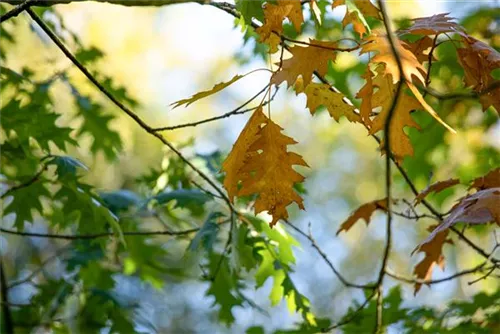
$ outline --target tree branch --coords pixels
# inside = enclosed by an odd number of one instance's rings
[[[37,0],[26,0],[23,2],[19,1],[16,3],[20,3],[14,8],[0,17],[0,23],[2,23],[8,20],[13,17],[17,16],[26,9],[32,6],[38,2]]]

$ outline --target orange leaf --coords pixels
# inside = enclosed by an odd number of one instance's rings
[[[424,17],[412,19],[413,25],[403,31],[405,33],[409,33],[417,35],[434,35],[442,33],[451,32],[461,32],[462,30],[460,26],[456,23],[451,21],[455,19],[447,16],[450,13],[441,13],[443,14],[438,14],[428,17]]]
[[[303,84],[305,88],[311,81],[313,72],[316,71],[323,76],[327,74],[329,61],[334,61],[336,57],[336,54],[333,49],[338,45],[334,42],[311,40],[309,42],[311,46],[304,47],[300,46],[293,46],[290,50],[292,57],[283,61],[282,68],[271,77],[271,82],[278,85],[284,81],[288,81],[288,86],[293,85],[300,75],[303,79]]]
[[[370,63],[385,63],[385,73],[391,75],[395,82],[400,81],[400,75],[396,59],[393,54],[390,43],[385,33],[380,31],[378,32],[374,32],[363,40],[360,55],[369,52],[376,52],[377,54],[371,59]],[[414,78],[423,83],[425,82],[424,76],[426,72],[425,68],[420,63],[415,55],[409,50],[405,42],[396,39],[395,44],[396,50],[402,62],[404,77],[410,82],[412,82]]]
[[[431,185],[419,193],[415,199],[415,205],[418,205],[426,196],[432,192],[438,193],[439,192],[452,186],[459,184],[459,180],[457,179],[450,179],[443,181],[439,181]]]
[[[262,112],[262,107],[259,107],[253,114],[240,134],[231,151],[225,160],[222,165],[222,169],[226,174],[223,184],[228,193],[228,197],[232,201],[237,194],[238,184],[240,180],[239,170],[242,168],[246,159],[252,157],[252,155],[248,150],[252,143],[258,139],[258,133],[262,125],[267,123],[268,119]]]
[[[345,116],[350,122],[360,122],[361,120],[359,115],[354,112],[355,108],[351,105],[346,103],[344,100],[345,96],[343,94],[332,91],[328,84],[318,83],[311,83],[303,90],[307,97],[307,106],[313,115],[320,105],[324,105],[327,109],[331,117],[335,119],[338,122],[341,116]]]
[[[298,32],[302,31],[301,30],[301,26],[304,21],[303,13],[302,8],[301,1],[299,0],[278,0],[278,5],[284,7],[290,5],[292,6],[290,11],[287,17],[294,26],[295,30]]]
[[[472,184],[469,189],[474,188],[478,190],[482,190],[484,189],[491,188],[500,187],[500,168],[491,171],[485,175],[481,177],[474,179]]]
[[[431,278],[433,269],[436,264],[444,271],[444,257],[442,253],[442,248],[445,242],[447,242],[448,230],[444,230],[437,234],[435,238],[431,242],[423,244],[417,247],[414,251],[426,253],[424,259],[416,265],[414,269],[414,273],[418,279],[428,280]],[[420,289],[422,284],[416,282],[414,294],[416,295]]]
[[[360,219],[364,219],[367,225],[369,224],[372,215],[375,210],[379,210],[386,211],[387,209],[387,199],[380,199],[364,204],[354,211],[349,217],[346,221],[344,221],[337,232],[337,236],[341,231],[349,231],[354,224]]]
[[[368,66],[366,71],[362,77],[366,80],[366,84],[360,89],[356,95],[356,98],[362,99],[360,109],[360,115],[365,125],[369,128],[371,127],[372,121],[370,117],[373,108],[372,105],[372,98],[374,89],[372,80],[373,74]]]
[[[245,196],[254,194],[258,195],[254,205],[255,213],[266,211],[272,216],[271,226],[275,225],[279,219],[284,219],[288,218],[288,213],[286,207],[293,202],[297,203],[298,207],[304,210],[303,200],[293,189],[294,184],[303,181],[304,177],[292,168],[293,165],[308,166],[301,156],[295,153],[287,151],[287,146],[296,143],[293,139],[281,133],[281,128],[271,120],[267,119],[266,125],[260,129],[257,135],[258,137],[248,148],[245,160],[237,173],[237,177],[242,183],[241,189],[238,192],[238,196]],[[262,113],[262,117],[266,117]]]
[[[403,46],[414,54],[419,62],[422,64],[427,61],[428,61],[428,55],[425,51],[432,47],[434,42],[433,39],[427,36],[424,36],[424,37],[414,42],[407,42]]]
[[[342,5],[346,5],[346,13],[342,21],[343,27],[345,27],[352,22],[354,30],[360,35],[361,39],[367,31],[365,26],[366,22],[364,18],[366,16],[370,16],[381,20],[381,14],[378,8],[372,4],[369,0],[335,0],[332,4],[333,9],[337,7]]]

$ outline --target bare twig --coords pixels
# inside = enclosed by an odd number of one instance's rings
[[[376,290],[374,290],[370,295],[352,314],[352,315],[345,320],[337,323],[327,328],[322,329],[322,332],[328,332],[332,330],[340,327],[348,323],[352,322],[373,298],[376,294]]]
[[[14,192],[20,189],[28,187],[39,180],[43,172],[47,170],[48,166],[44,164],[41,170],[35,174],[32,178],[25,182],[18,185],[14,186],[9,189],[3,194],[0,197],[0,199],[3,199],[10,195]]]
[[[213,117],[198,121],[182,124],[171,126],[155,128],[154,127],[153,131],[163,131],[174,130],[187,127],[194,127],[202,124],[211,122],[230,117],[230,116],[244,114],[251,111],[255,110],[259,107],[256,107],[240,110],[250,103],[257,97],[261,94],[268,89],[269,85],[267,85],[255,95],[238,107],[237,108],[222,115]],[[268,103],[265,101],[264,105]]]
[[[31,6],[35,5],[39,1],[35,0],[26,0],[15,7],[11,10],[0,17],[0,23],[2,23],[10,19],[10,18],[18,16],[18,15]]]

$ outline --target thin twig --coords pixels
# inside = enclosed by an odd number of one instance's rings
[[[345,320],[337,323],[327,328],[322,329],[322,332],[328,332],[332,330],[340,327],[344,325],[353,321],[366,306],[376,294],[376,293],[375,289],[370,295],[352,314],[352,315]]]
[[[333,264],[325,252],[321,249],[312,235],[312,233],[307,233],[303,231],[299,228],[287,220],[283,220],[285,224],[310,241],[312,246],[330,268],[335,275],[336,275],[343,285],[349,288],[368,289],[374,289],[376,285],[362,284],[358,284],[349,282],[339,271]]]
[[[11,10],[0,17],[0,23],[2,23],[10,19],[10,18],[18,16],[18,15],[31,6],[35,5],[38,1],[36,0],[26,0],[20,4],[15,7]]]
[[[182,124],[171,126],[155,128],[152,130],[156,132],[159,131],[163,131],[174,130],[187,127],[194,127],[202,124],[211,122],[230,117],[230,116],[244,114],[251,111],[255,110],[259,107],[255,107],[242,110],[241,109],[253,101],[257,97],[265,91],[270,85],[266,85],[265,87],[252,97],[237,108],[222,115],[213,117],[198,121]]]
[[[0,196],[0,199],[3,199],[10,195],[14,192],[20,189],[28,187],[37,181],[38,181],[43,172],[47,170],[48,166],[44,164],[41,170],[35,174],[32,178],[25,182],[18,185],[12,187],[5,192],[5,193]]]

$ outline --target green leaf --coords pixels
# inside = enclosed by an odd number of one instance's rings
[[[78,160],[69,156],[52,156],[47,164],[48,165],[56,165],[56,172],[60,178],[67,176],[76,177],[77,173],[77,168],[80,168],[86,171],[88,170],[88,167]]]
[[[170,191],[165,191],[153,197],[152,200],[155,200],[160,206],[174,200],[176,201],[175,207],[176,206],[189,209],[194,215],[199,215],[203,213],[203,205],[207,202],[212,199],[211,196],[197,189],[180,189],[176,190]]]
[[[217,218],[223,217],[223,214],[219,212],[210,213],[210,214],[199,231],[198,231],[194,237],[191,241],[188,247],[188,251],[194,252],[199,249],[200,245],[204,248],[206,252],[212,251],[214,245],[217,239],[217,235],[219,230],[219,225],[215,222]]]
[[[100,196],[105,204],[112,212],[116,214],[122,211],[127,211],[130,207],[134,206],[138,206],[143,201],[141,197],[136,193],[129,190],[124,189],[110,192],[101,192]]]
[[[75,53],[75,57],[83,64],[86,65],[86,64],[95,62],[100,59],[104,57],[104,53],[99,49],[93,46],[87,49],[80,49]]]
[[[33,210],[38,211],[41,216],[43,209],[41,201],[42,197],[51,198],[51,194],[47,189],[43,181],[39,180],[26,187],[20,188],[12,192],[9,197],[12,197],[12,201],[4,208],[3,216],[6,216],[11,213],[16,213],[15,224],[16,228],[21,231],[24,229],[24,222],[33,222],[34,219],[32,214]]]
[[[259,0],[236,0],[236,7],[243,17],[246,25],[250,25],[252,21],[252,17],[262,22],[264,21],[264,15],[262,7],[263,1]]]

